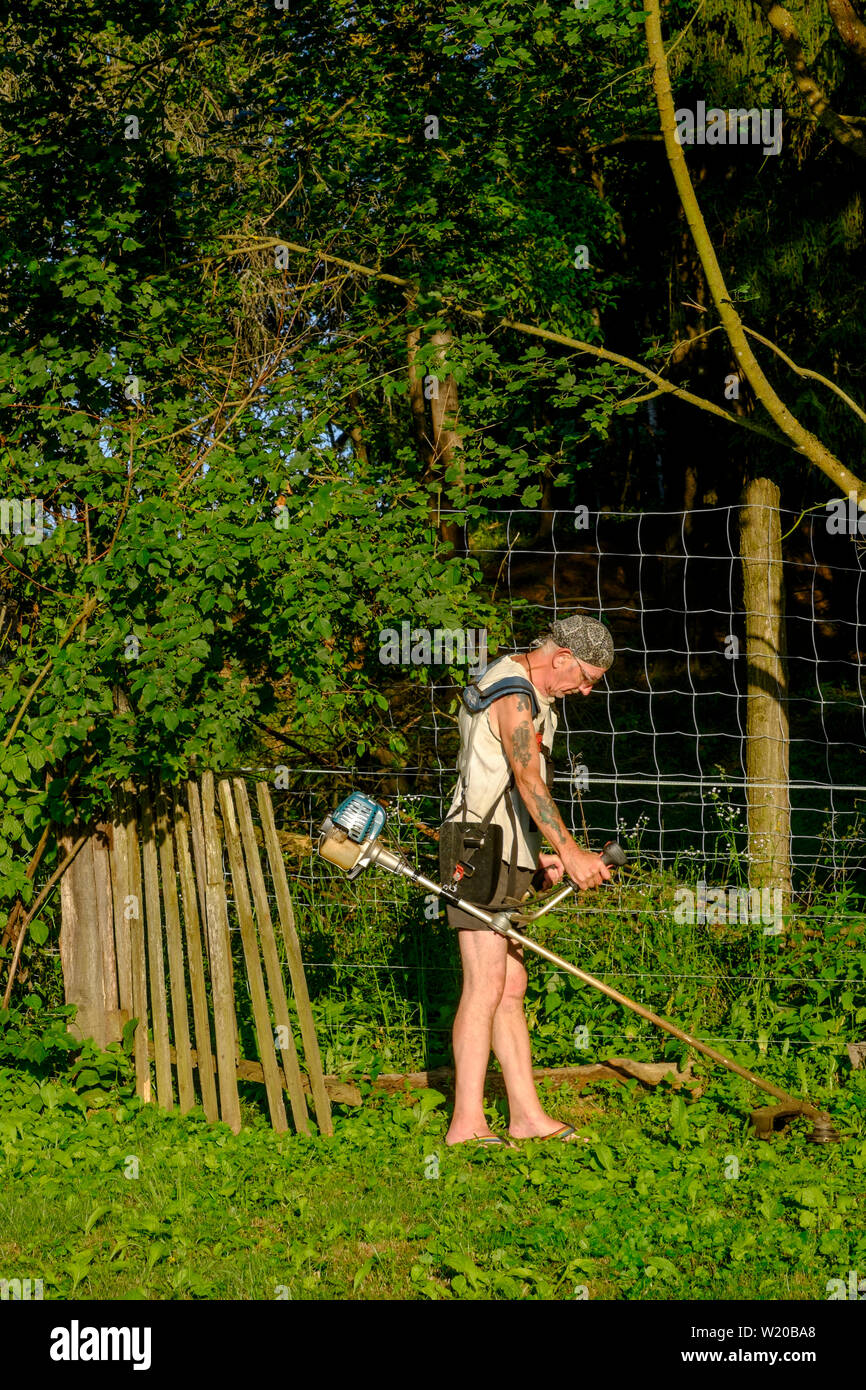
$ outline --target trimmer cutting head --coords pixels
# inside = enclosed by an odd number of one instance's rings
[[[788,1102],[772,1106],[761,1107],[752,1111],[751,1121],[756,1137],[765,1140],[771,1139],[774,1134],[782,1130],[796,1117],[803,1116],[813,1119],[813,1129],[807,1137],[807,1142],[824,1144],[842,1141],[841,1137],[835,1128],[829,1115],[825,1112],[819,1112],[807,1102],[798,1101],[793,1098]]]
[[[811,1134],[807,1136],[807,1142],[818,1143],[841,1142],[841,1137],[835,1128],[829,1115],[823,1113],[816,1118]]]

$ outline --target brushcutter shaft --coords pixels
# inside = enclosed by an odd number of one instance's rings
[[[803,1112],[816,1119],[821,1112],[804,1102],[797,1102],[789,1094],[728,1058],[718,1051],[619,991],[557,955],[543,946],[520,933],[509,921],[505,912],[491,913],[461,898],[459,902],[460,908],[517,944],[521,945],[635,1013],[781,1101],[799,1104]],[[419,873],[400,855],[398,863],[384,865],[410,879],[419,886],[437,894],[442,893],[441,885]],[[554,903],[552,899],[542,910],[546,913]],[[564,890],[557,901],[567,894]],[[573,891],[573,886],[569,885],[568,891]],[[393,855],[394,862],[399,856]]]
[[[620,992],[521,934],[512,921],[515,917],[523,924],[549,911],[574,891],[575,885],[570,883],[557,892],[534,914],[527,916],[514,910],[491,912],[462,898],[453,887],[445,887],[418,871],[402,852],[391,850],[377,840],[385,820],[384,810],[359,793],[352,793],[322,825],[318,846],[319,853],[353,878],[373,864],[405,878],[426,891],[451,903],[516,944],[526,948],[660,1028],[794,1109],[815,1119],[814,1142],[827,1142],[837,1136],[828,1117],[807,1102],[798,1101],[785,1092]],[[615,841],[606,843],[600,857],[606,865],[620,867],[628,863],[626,854]],[[823,1128],[818,1138],[819,1123]]]
[[[635,1001],[631,1000],[609,985],[578,968],[537,943],[524,936],[514,928],[502,933],[516,943],[529,949],[573,976],[588,984],[675,1037],[782,1101],[798,1103],[804,1112],[816,1119],[821,1112],[803,1102],[796,1102],[789,1094],[758,1076]]]

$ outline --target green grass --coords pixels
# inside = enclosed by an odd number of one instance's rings
[[[336,1108],[333,1138],[276,1136],[268,1125],[262,1087],[244,1086],[242,1134],[139,1104],[132,1095],[129,1052],[117,1046],[106,1055],[72,1043],[56,1000],[56,962],[30,974],[30,993],[12,1015],[0,1013],[0,1278],[43,1279],[45,1298],[372,1299],[824,1299],[828,1280],[866,1271],[866,1071],[852,1071],[844,1043],[862,1038],[866,1018],[864,913],[850,893],[820,894],[800,906],[783,937],[765,938],[759,925],[678,925],[667,907],[680,878],[639,871],[586,909],[535,924],[534,936],[709,1041],[758,1073],[830,1110],[844,1142],[824,1147],[805,1143],[805,1121],[765,1145],[752,1137],[747,1114],[769,1097],[696,1057],[694,1092],[605,1085],[586,1092],[546,1092],[549,1113],[580,1125],[591,1145],[525,1145],[516,1152],[445,1148],[447,1107],[434,1091],[389,1099],[366,1085],[360,1110]],[[424,920],[418,899],[396,880],[368,877],[349,887],[340,879],[296,895],[299,925],[326,1070],[342,1074],[417,1069],[449,1060],[448,1034],[459,987],[456,942],[443,920]],[[686,1049],[600,995],[533,957],[527,1003],[536,1065],[560,1065],[618,1055],[682,1063]],[[256,1056],[244,990],[237,991],[244,1052]],[[589,1047],[577,1049],[575,1029],[588,1027]],[[501,1126],[506,1112],[499,1102],[488,1113]]]
[[[4,1070],[0,1146],[0,1278],[42,1278],[45,1298],[292,1299],[824,1299],[827,1281],[866,1267],[866,1230],[862,1202],[866,1164],[866,1080],[860,1072],[830,1102],[844,1142],[822,1147],[808,1145],[801,1124],[767,1144],[752,1139],[746,1118],[755,1097],[735,1078],[713,1076],[703,1097],[689,1102],[663,1087],[598,1088],[579,1097],[566,1089],[545,1095],[551,1113],[579,1124],[591,1145],[525,1145],[515,1152],[445,1148],[446,1114],[439,1094],[427,1091],[396,1097],[368,1095],[359,1111],[337,1110],[334,1137],[275,1136],[254,1105],[245,1105],[246,1128],[237,1136],[195,1112],[184,1118],[142,1105],[106,1081],[100,1106],[87,1112],[77,1090]]]
[[[690,881],[686,862],[678,875],[636,868],[612,889],[533,924],[530,935],[549,948],[771,1079],[804,1095],[813,1084],[831,1084],[849,1069],[844,1044],[863,1037],[866,1023],[866,915],[860,898],[844,888],[796,904],[780,937],[765,936],[762,923],[690,924],[675,920],[675,891]],[[296,909],[326,1067],[413,1071],[450,1062],[450,1028],[459,995],[460,973],[455,935],[442,918],[426,921],[418,895],[400,880],[369,875],[352,885],[325,877],[313,891],[296,893]],[[529,953],[527,1007],[536,1065],[552,1066],[622,1055],[645,1061],[683,1056],[657,1028]],[[588,1046],[578,1050],[575,1030],[588,1029]]]

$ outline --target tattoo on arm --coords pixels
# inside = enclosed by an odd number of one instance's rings
[[[533,732],[531,724],[525,721],[516,726],[512,734],[512,764],[518,764],[525,768],[529,766],[533,751]]]
[[[534,806],[534,818],[539,828],[553,845],[560,846],[570,838],[554,801],[544,784],[540,782],[537,787],[533,787],[528,793]]]

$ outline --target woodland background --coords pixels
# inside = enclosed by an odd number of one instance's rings
[[[273,5],[11,4],[1,25],[0,465],[4,497],[44,499],[46,533],[41,545],[3,536],[0,558],[0,893],[9,912],[58,861],[52,828],[98,820],[113,785],[248,765],[288,766],[294,788],[323,787],[303,770],[330,771],[322,806],[361,778],[371,791],[394,792],[403,769],[447,766],[458,671],[434,673],[444,693],[434,742],[428,670],[382,667],[377,633],[386,626],[487,627],[491,650],[525,641],[552,612],[555,514],[620,513],[613,564],[600,562],[598,538],[571,529],[557,575],[556,605],[601,606],[623,651],[616,682],[645,691],[648,653],[673,688],[712,686],[718,666],[695,652],[723,649],[726,624],[710,610],[682,616],[682,536],[707,557],[729,553],[729,513],[751,477],[775,479],[785,508],[791,678],[840,696],[841,769],[856,781],[862,765],[861,543],[812,524],[830,499],[858,489],[864,418],[864,120],[866,28],[850,0],[784,8],[744,0],[637,5],[316,3]],[[672,176],[646,44],[651,17],[662,22],[676,104],[783,109],[783,152],[767,158],[753,146],[690,146],[684,155],[725,291],[720,291]],[[750,338],[787,419],[734,351],[731,312],[778,349]],[[836,777],[818,729],[811,771]],[[619,766],[639,770],[650,755],[642,743]]]

